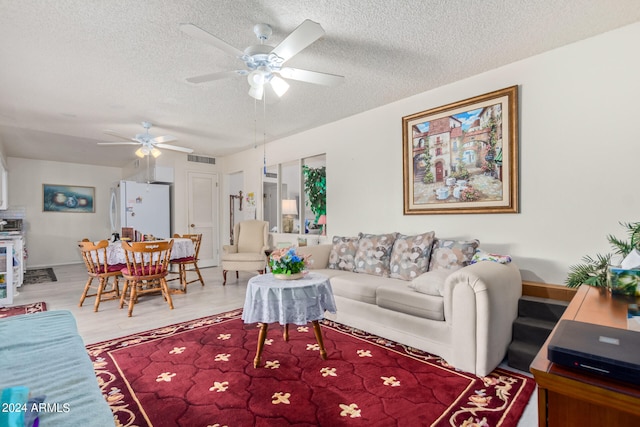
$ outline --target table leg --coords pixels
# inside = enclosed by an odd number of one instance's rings
[[[285,342],[288,342],[289,340],[289,328],[288,324],[285,324],[284,327],[283,334],[283,338]]]
[[[320,355],[323,360],[327,360],[327,354],[324,345],[320,327],[319,322],[316,320],[312,322],[315,336],[320,348]]]
[[[261,355],[264,347],[264,343],[267,335],[268,327],[268,323],[261,323],[261,327],[258,338],[257,348],[256,355],[254,359],[254,368],[256,368],[260,365],[261,359]]]

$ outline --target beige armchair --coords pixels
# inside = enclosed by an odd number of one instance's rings
[[[236,278],[238,278],[238,271],[256,271],[262,275],[265,271],[267,261],[265,251],[269,249],[268,242],[268,222],[256,220],[249,220],[235,224],[234,229],[234,245],[223,245],[222,265],[223,273],[223,285],[226,284],[227,271],[236,271]]]

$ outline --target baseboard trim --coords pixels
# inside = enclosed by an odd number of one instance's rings
[[[529,296],[553,299],[563,301],[570,301],[578,290],[575,288],[569,288],[563,285],[559,285],[528,281],[522,281],[522,294],[525,296]]]

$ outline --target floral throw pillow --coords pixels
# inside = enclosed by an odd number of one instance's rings
[[[332,269],[350,271],[354,271],[355,267],[355,263],[354,260],[358,245],[358,242],[360,238],[360,235],[353,237],[348,237],[334,236],[332,240],[333,245],[329,257],[328,269]]]
[[[414,236],[408,236],[400,234],[396,237],[391,254],[390,261],[390,277],[405,280],[412,280],[424,273],[428,270],[429,264],[435,233],[432,231]]]
[[[438,239],[434,245],[433,253],[431,259],[429,271],[433,271],[441,269],[457,270],[470,264],[473,257],[480,243],[477,239],[468,241],[458,241],[442,239]]]
[[[358,248],[355,257],[355,271],[359,273],[365,273],[385,277],[389,277],[390,271],[390,256],[397,233],[391,233],[381,235],[363,234],[358,242]]]

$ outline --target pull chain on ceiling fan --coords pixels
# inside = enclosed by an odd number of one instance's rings
[[[289,89],[289,84],[283,79],[288,79],[329,86],[337,85],[344,80],[344,76],[282,66],[285,62],[326,34],[321,25],[310,20],[306,20],[275,47],[263,44],[272,35],[272,28],[267,24],[258,24],[254,26],[254,32],[260,41],[259,45],[249,46],[243,51],[237,49],[226,42],[191,23],[180,24],[180,29],[185,33],[199,40],[212,45],[238,58],[244,62],[246,69],[242,69],[212,73],[189,78],[188,82],[197,84],[227,78],[233,76],[246,76],[250,86],[249,95],[258,100],[262,100],[266,89],[270,87],[279,98]]]
[[[267,176],[266,153],[266,95],[262,103],[263,126],[262,135],[263,159],[263,176]],[[258,144],[257,123],[258,112],[257,109],[258,103],[258,99],[254,99],[254,149],[258,149]]]

